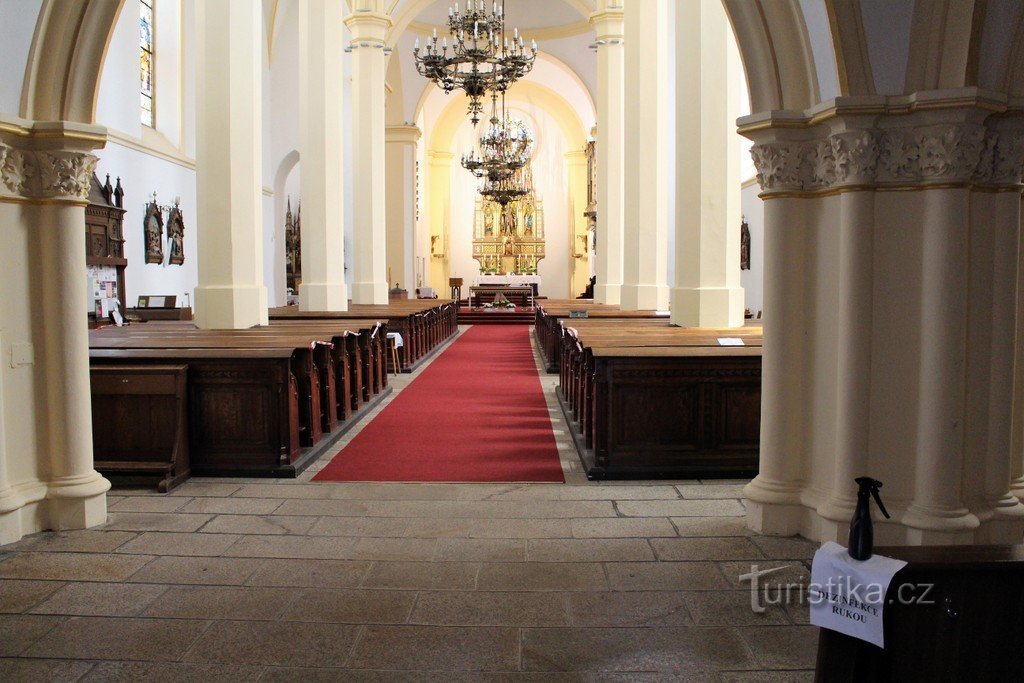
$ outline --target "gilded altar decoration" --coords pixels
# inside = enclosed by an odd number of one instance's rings
[[[542,201],[531,194],[520,199],[511,201],[503,205],[488,199],[481,198],[476,201],[473,243],[473,258],[479,262],[481,274],[509,274],[520,275],[537,273],[538,265],[545,255],[545,248]]]
[[[180,198],[175,197],[174,205],[169,209],[167,223],[168,263],[174,265],[182,265],[184,262],[184,225],[182,212],[180,208]]]
[[[145,263],[150,264],[162,264],[164,259],[163,238],[163,220],[161,208],[158,204],[154,193],[151,200],[146,204],[143,224],[145,249]]]
[[[301,281],[301,202],[298,203],[296,214],[291,213],[290,195],[287,200],[285,223],[286,257],[286,285],[293,293],[298,293],[298,286]]]

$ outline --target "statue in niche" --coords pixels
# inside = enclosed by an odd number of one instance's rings
[[[751,270],[751,265],[750,253],[751,251],[751,236],[748,224],[743,216],[741,224],[741,244],[740,248],[741,270]]]
[[[168,260],[169,264],[180,265],[184,264],[184,230],[183,217],[180,208],[180,198],[176,197],[174,204],[168,213],[167,234],[169,255]]]
[[[506,237],[504,241],[503,250],[504,248],[503,254],[506,256],[513,256],[513,245],[512,240]]]
[[[144,219],[144,237],[146,248],[145,263],[150,264],[162,264],[164,259],[163,244],[163,220],[160,208],[156,200],[156,194],[154,191],[151,201],[146,204]]]
[[[528,209],[524,217],[524,225],[525,227],[524,232],[525,236],[532,237],[533,235],[533,227],[534,221],[533,214],[532,210]]]
[[[489,237],[493,236],[494,220],[494,216],[492,212],[486,210],[485,214],[484,231],[484,235]]]

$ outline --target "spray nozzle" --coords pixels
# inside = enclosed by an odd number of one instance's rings
[[[880,498],[879,490],[883,483],[870,477],[859,477],[854,480],[859,485],[859,495],[871,495],[874,499],[885,518],[889,519],[890,516]]]

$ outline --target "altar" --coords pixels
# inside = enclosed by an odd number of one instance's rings
[[[480,278],[493,278],[492,284],[520,284],[520,279],[510,283],[510,278],[537,277],[539,263],[545,256],[544,224],[542,202],[532,194],[503,204],[481,198],[476,201],[473,240],[473,257],[479,264]],[[538,278],[528,283],[537,292]],[[482,279],[476,284],[486,284]]]
[[[481,275],[476,278],[473,284],[476,286],[497,286],[520,287],[532,287],[534,297],[539,294],[539,289],[541,282],[541,277],[538,275],[513,275]]]

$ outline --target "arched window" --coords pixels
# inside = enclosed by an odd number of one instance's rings
[[[154,75],[153,6],[156,0],[139,0],[140,10],[140,88],[141,110],[141,122],[145,125],[153,127],[155,122],[154,107]]]

